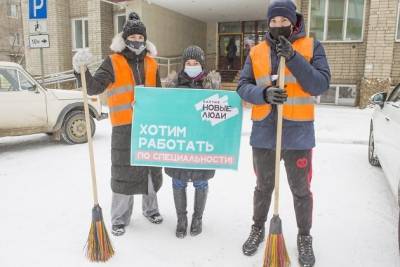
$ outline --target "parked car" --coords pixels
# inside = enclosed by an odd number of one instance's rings
[[[379,93],[372,96],[370,100],[375,106],[370,125],[370,132],[368,158],[371,165],[376,166],[381,166],[388,180],[394,195],[397,196],[399,206],[400,208],[400,83],[390,94],[384,93]],[[399,247],[400,249],[400,213],[398,231]]]
[[[71,90],[63,90],[47,89],[43,87],[27,72],[18,63],[0,62],[0,137],[9,136],[29,135],[39,133],[46,133],[53,136],[57,140],[62,140],[69,144],[77,144],[87,142],[86,126],[83,109],[83,99],[81,91]],[[99,120],[105,119],[108,115],[102,112],[102,106],[98,97],[89,97],[90,116],[92,128],[92,136],[95,132],[95,124],[94,119]]]

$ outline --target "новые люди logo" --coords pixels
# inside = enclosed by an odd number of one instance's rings
[[[201,111],[201,117],[203,121],[209,121],[213,127],[214,126],[223,122],[239,114],[239,110],[237,108],[233,108],[229,105],[228,101],[228,97],[229,96],[225,95],[221,97],[217,94],[203,100],[196,104],[195,107],[197,111]]]

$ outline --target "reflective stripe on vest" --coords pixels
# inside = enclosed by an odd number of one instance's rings
[[[117,112],[125,110],[129,110],[132,109],[132,104],[124,104],[120,105],[112,107],[109,108],[110,113]]]
[[[283,117],[288,120],[297,121],[314,121],[314,109],[315,99],[307,92],[301,86],[287,67],[285,70],[285,80],[286,90],[288,94],[288,99],[283,106]],[[253,68],[253,72],[257,86],[263,89],[272,84],[272,73],[270,47],[266,41],[265,41],[252,48],[250,55]],[[294,50],[305,58],[309,63],[314,55],[313,54],[314,42],[312,38],[305,37],[294,41],[293,46]],[[263,105],[253,105],[252,114],[252,119],[255,121],[259,121],[265,119],[270,113],[272,109],[271,105],[267,104]]]
[[[111,123],[114,126],[128,125],[132,123],[133,107],[132,107],[134,100],[134,89],[135,85],[134,76],[130,67],[125,57],[119,54],[114,54],[110,56],[113,67],[115,80],[107,89],[106,93],[108,98],[108,103]],[[152,57],[146,56],[144,61],[145,71],[145,86],[155,87],[156,85],[157,63]]]
[[[112,90],[107,91],[107,97],[111,97],[117,94],[119,94],[133,91],[133,86],[128,85],[130,86],[125,86],[117,88],[116,88]]]

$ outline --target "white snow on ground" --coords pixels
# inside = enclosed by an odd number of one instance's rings
[[[61,267],[92,266],[84,257],[83,250],[90,224],[92,203],[87,145],[70,146],[50,141],[46,135],[0,138],[0,267],[57,266]],[[361,110],[353,108],[318,106],[316,128],[318,143],[314,153],[314,174],[312,186],[314,194],[314,226],[312,231],[317,262],[316,266],[399,267],[400,263],[397,242],[397,219],[398,207],[381,170],[370,166],[367,160],[367,143],[371,110]],[[165,175],[163,187],[159,193],[159,206],[165,221],[160,225],[151,225],[141,214],[141,197],[135,197],[133,221],[124,236],[112,239],[117,254],[103,266],[211,266],[215,267],[230,266],[262,266],[264,242],[255,256],[247,257],[242,254],[241,247],[248,235],[252,221],[252,197],[255,181],[249,144],[249,111],[245,112],[244,124],[239,171],[218,171],[216,177],[210,181],[210,193],[204,217],[203,234],[194,238],[189,236],[181,241],[174,236],[176,219],[170,178]],[[110,229],[110,134],[111,128],[108,121],[98,122],[95,138],[95,155],[97,167],[100,201],[108,229]],[[296,255],[296,226],[291,194],[284,175],[282,179],[281,198],[281,215],[286,243],[294,266],[298,266]],[[189,186],[189,213],[193,210],[193,188]]]

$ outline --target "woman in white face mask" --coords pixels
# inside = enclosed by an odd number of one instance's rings
[[[205,55],[203,51],[200,47],[196,46],[190,46],[185,49],[182,56],[183,60],[183,64],[182,68],[178,74],[174,73],[168,77],[166,83],[166,87],[170,87],[204,89],[219,89],[220,85],[221,78],[218,72],[212,71],[211,72],[207,71],[205,61]]]
[[[215,170],[201,170],[185,169],[165,168],[166,174],[172,178],[173,191],[177,217],[176,238],[184,238],[187,234],[188,223],[187,214],[187,204],[186,189],[188,182],[192,182],[195,189],[194,209],[190,229],[190,235],[195,236],[202,232],[202,218],[206,203],[208,188],[208,180],[214,177]],[[181,88],[210,89],[219,89],[221,81],[220,74],[214,71],[208,72],[205,67],[205,55],[202,49],[197,46],[190,46],[183,52],[183,68],[178,74],[174,74],[167,78],[166,87]]]

